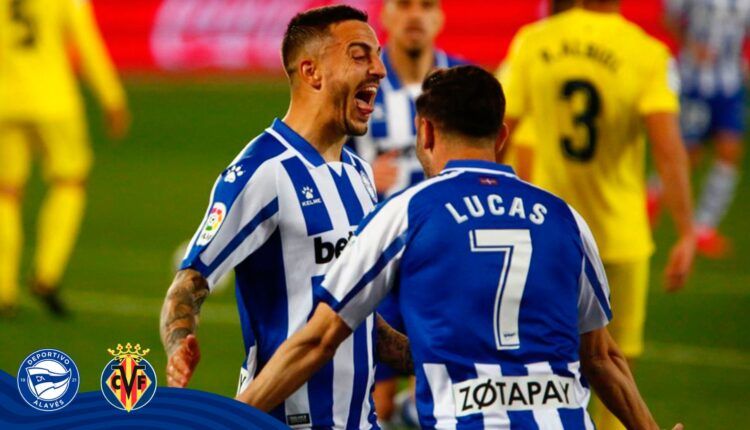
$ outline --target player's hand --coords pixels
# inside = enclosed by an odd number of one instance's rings
[[[126,106],[122,106],[117,108],[110,108],[105,111],[106,130],[109,137],[115,140],[121,140],[126,136],[130,128],[131,120],[130,112]]]
[[[398,153],[395,151],[390,151],[377,157],[372,164],[376,190],[379,194],[383,194],[394,186],[398,178],[399,172],[397,161]]]
[[[167,367],[167,384],[171,387],[178,387],[182,388],[186,386],[191,378],[196,367],[200,360],[200,351],[197,338],[191,334],[181,341],[180,346],[169,356]]]
[[[696,241],[694,235],[688,235],[681,238],[671,249],[665,272],[665,290],[668,292],[675,292],[683,288],[685,284],[693,264],[696,250]]]

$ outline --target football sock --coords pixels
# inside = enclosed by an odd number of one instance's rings
[[[22,241],[21,205],[18,196],[0,192],[0,306],[12,306],[17,303],[18,293],[18,280]]]
[[[715,228],[725,215],[734,197],[739,178],[739,174],[736,167],[724,162],[717,160],[707,174],[696,212],[696,223],[701,226],[711,228]]]
[[[85,190],[82,184],[62,183],[53,183],[41,207],[38,223],[36,256],[35,257],[35,282],[48,288],[56,288],[64,272],[75,242],[84,211],[85,201]]]

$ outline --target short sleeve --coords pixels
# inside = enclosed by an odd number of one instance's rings
[[[526,31],[522,28],[516,35],[511,43],[508,56],[505,61],[499,68],[496,75],[503,87],[506,99],[506,116],[513,118],[521,118],[528,112],[529,108],[528,74],[521,71],[528,70],[526,64],[527,60],[525,54],[527,51],[524,47],[526,43]]]
[[[585,221],[573,208],[569,206],[578,227],[582,250],[581,271],[579,281],[578,320],[579,333],[586,333],[606,326],[612,317],[610,301],[610,291],[606,275],[593,234]]]
[[[354,237],[344,250],[339,258],[326,275],[317,299],[327,303],[336,311],[349,327],[353,330],[372,313],[380,302],[393,287],[400,262],[406,246],[408,229],[408,214],[409,192],[398,195],[382,203],[362,221]]]
[[[677,113],[679,110],[679,98],[680,82],[679,73],[676,62],[671,56],[666,46],[660,45],[654,55],[654,59],[649,63],[652,65],[650,73],[646,76],[643,90],[638,105],[638,110],[641,115],[647,115],[652,113],[667,112]]]
[[[199,271],[208,281],[209,287],[213,287],[216,281],[263,245],[278,226],[278,201],[275,182],[275,170],[272,163],[260,164],[251,157],[238,160],[225,170],[216,180],[211,195],[208,208],[201,223],[193,238],[179,269],[190,268]]]

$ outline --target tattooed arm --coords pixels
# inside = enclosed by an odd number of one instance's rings
[[[194,334],[198,323],[200,308],[209,292],[207,281],[199,272],[189,269],[178,271],[168,291],[162,308],[160,322],[160,334],[168,358],[167,371],[167,386],[186,387],[200,359],[200,352],[197,340]]]
[[[408,338],[403,334],[394,329],[378,314],[376,314],[376,325],[377,339],[376,352],[378,360],[400,372],[406,374],[414,374],[414,366],[410,350],[410,346]]]

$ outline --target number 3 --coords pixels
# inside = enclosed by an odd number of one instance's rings
[[[26,0],[11,0],[11,19],[18,24],[24,27],[25,35],[18,40],[18,45],[25,48],[31,48],[35,46],[36,42],[36,22],[29,16],[25,10],[25,6]]]
[[[471,252],[502,252],[501,268],[495,300],[493,322],[497,350],[520,349],[520,341],[518,324],[521,301],[524,291],[529,270],[532,252],[532,244],[529,230],[478,229],[470,231]]]
[[[584,110],[576,114],[573,118],[573,124],[575,128],[585,127],[587,136],[585,142],[575,142],[571,136],[562,136],[560,140],[564,154],[575,161],[586,162],[592,159],[595,153],[598,137],[598,130],[596,124],[596,120],[601,110],[601,99],[595,87],[590,82],[582,80],[571,80],[564,83],[560,96],[569,104],[576,93],[586,97],[586,102]]]

